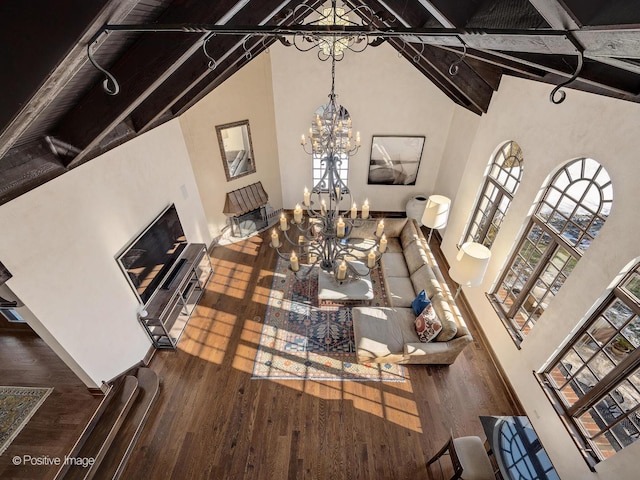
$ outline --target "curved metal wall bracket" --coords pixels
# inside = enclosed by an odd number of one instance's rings
[[[583,67],[584,61],[584,57],[582,49],[579,48],[577,58],[577,66],[575,72],[572,77],[565,81],[557,85],[551,92],[549,98],[551,102],[557,105],[561,103],[565,100],[566,96],[566,92],[562,88],[570,84],[576,80],[579,76]],[[556,93],[560,95],[556,98]]]
[[[463,48],[462,56],[451,64],[448,71],[451,76],[455,76],[458,73],[459,69],[459,65],[463,63],[467,55],[467,47],[465,43],[461,40]]]
[[[207,48],[208,43],[210,39],[216,36],[215,32],[207,36],[204,40],[202,46],[203,52],[205,56],[209,59],[207,66],[210,70],[215,70],[216,66],[217,68],[217,63],[215,59],[208,53]]]
[[[92,40],[87,46],[87,50],[88,58],[92,65],[98,70],[103,73],[106,77],[103,82],[103,88],[106,93],[110,95],[114,96],[118,94],[120,90],[119,84],[114,76],[105,69],[98,64],[93,55],[93,49],[97,44],[99,35],[104,32],[108,34],[107,30],[101,30]]]

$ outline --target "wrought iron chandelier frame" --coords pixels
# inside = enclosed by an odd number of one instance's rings
[[[246,58],[250,59],[253,54],[247,43],[251,38],[260,37],[265,47],[268,39],[275,39],[287,47],[294,47],[303,53],[318,47],[318,59],[323,60],[343,60],[345,51],[362,52],[369,46],[377,46],[389,39],[394,39],[406,46],[419,44],[423,50],[425,45],[435,45],[452,50],[460,49],[461,58],[450,65],[450,74],[454,76],[467,53],[467,48],[473,47],[473,39],[497,37],[526,38],[532,36],[532,31],[527,29],[457,28],[387,26],[395,17],[382,17],[365,4],[347,9],[336,8],[336,0],[331,0],[332,7],[325,12],[303,4],[287,10],[283,16],[278,18],[279,24],[251,26],[188,23],[178,24],[105,24],[93,37],[87,45],[88,58],[94,67],[104,74],[103,89],[108,95],[117,95],[121,88],[116,78],[95,59],[95,51],[109,34],[117,32],[180,32],[190,34],[206,34],[202,40],[202,51],[209,60],[207,68],[214,70],[218,63],[208,52],[207,47],[210,41],[218,35],[233,35],[243,37],[241,44]],[[563,54],[576,56],[575,72],[565,81],[557,85],[550,94],[550,101],[555,104],[562,103],[567,95],[562,89],[578,79],[584,64],[584,50],[570,30],[549,29],[540,34]],[[285,21],[314,14],[315,20],[303,24],[282,25]],[[361,23],[356,22],[348,18],[353,12]],[[490,52],[491,48],[477,47]],[[417,63],[419,55],[412,57]],[[323,47],[333,45],[328,49]],[[341,46],[336,50],[335,45]]]

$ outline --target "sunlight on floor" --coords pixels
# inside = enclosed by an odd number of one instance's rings
[[[241,299],[245,298],[252,269],[252,265],[245,265],[222,260],[217,260],[215,268],[215,272],[207,288],[212,291],[218,293]]]
[[[252,297],[252,301],[258,303],[266,305],[268,302],[270,292],[270,288],[258,286],[254,286],[254,291]]]
[[[215,319],[213,322],[209,315],[205,315],[201,313],[198,307],[192,316],[187,327],[184,332],[179,344],[179,349],[187,353],[198,357],[204,360],[218,364],[221,364],[225,356],[231,335],[238,319],[235,315],[219,312],[215,315]]]
[[[413,393],[408,373],[405,369],[406,382],[377,382],[310,380],[303,378],[297,379],[254,379],[259,382],[273,382],[288,388],[327,400],[345,400],[353,402],[355,408],[419,433],[423,433],[416,403],[412,398]],[[212,322],[205,317],[194,316],[185,331],[179,347],[181,351],[216,364],[221,364],[226,354],[230,336],[238,320],[237,316],[217,314],[216,320]],[[253,320],[245,320],[240,341],[233,359],[232,367],[249,375],[253,373],[259,340],[263,325]]]
[[[421,434],[422,428],[408,370],[392,365],[370,364],[360,365],[352,361],[347,361],[345,356],[334,357],[320,353],[306,352],[290,342],[290,332],[265,325],[263,317],[243,318],[240,312],[230,312],[225,310],[224,296],[269,306],[273,271],[260,270],[257,282],[251,265],[215,259],[215,272],[207,288],[207,294],[213,296],[209,307],[199,306],[192,316],[180,342],[179,350],[214,364],[222,364],[226,355],[233,354],[232,367],[253,377],[257,366],[272,374],[279,375],[278,368],[284,368],[282,375],[291,378],[254,378],[254,382],[271,382],[325,400],[350,401],[355,408]],[[273,336],[272,341],[263,342],[262,350],[267,350],[267,358],[274,359],[273,364],[256,364],[263,332]],[[244,253],[256,256],[256,246],[250,243],[233,245],[233,249],[240,249]],[[228,351],[232,337],[238,328],[240,336],[235,353]],[[307,378],[321,369],[329,378],[314,379]],[[354,376],[356,381],[343,378],[347,373]],[[284,309],[292,308],[288,301],[283,301]],[[292,350],[282,347],[285,341]]]
[[[301,364],[305,359],[289,356],[285,362],[300,363],[301,374],[299,379],[257,379],[253,381],[268,381],[327,400],[347,400],[353,402],[354,407],[419,433],[423,433],[417,407],[415,401],[411,399],[412,389],[408,373],[405,369],[405,382],[376,382],[316,380],[304,379],[308,366]],[[263,325],[258,322],[246,319],[242,334],[242,340],[237,349],[232,366],[248,374],[253,374],[258,345]],[[319,362],[331,360],[331,365],[335,365],[335,360],[318,354]]]

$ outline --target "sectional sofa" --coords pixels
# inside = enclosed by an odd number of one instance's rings
[[[385,220],[385,232],[388,242],[388,248],[381,260],[382,272],[390,304],[390,307],[356,307],[352,310],[354,331],[358,362],[363,363],[444,364],[449,366],[473,339],[453,300],[438,266],[416,221],[410,218],[391,218]],[[410,305],[423,288],[431,301],[436,315],[442,324],[442,329],[435,339],[427,343],[420,342],[414,324],[416,315]],[[377,224],[376,220],[358,222],[349,235],[349,241],[362,246],[372,237]]]

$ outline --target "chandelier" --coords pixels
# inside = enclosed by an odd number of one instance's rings
[[[384,234],[384,220],[379,220],[373,238],[367,240],[364,245],[355,245],[349,242],[349,235],[360,221],[369,219],[369,203],[365,200],[358,220],[358,208],[347,185],[340,175],[340,166],[358,152],[361,144],[359,131],[353,139],[351,117],[346,109],[336,101],[335,86],[335,62],[343,57],[344,48],[348,48],[348,38],[336,36],[318,36],[316,46],[323,55],[327,54],[331,60],[331,87],[328,103],[317,109],[307,136],[301,135],[301,144],[305,152],[315,160],[319,160],[323,170],[320,178],[311,191],[304,189],[302,205],[297,204],[290,220],[283,212],[278,226],[271,232],[271,245],[282,259],[289,259],[289,268],[295,273],[297,278],[304,278],[317,266],[333,274],[335,279],[340,282],[359,278],[368,274],[378,263],[387,246],[387,241]],[[335,1],[333,7],[325,10],[320,21],[334,21],[347,22],[342,9],[335,10]],[[288,256],[279,251],[285,245],[293,250]],[[342,202],[349,206],[342,211],[340,206]],[[303,261],[307,264],[307,268],[300,269]]]

